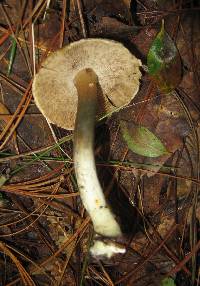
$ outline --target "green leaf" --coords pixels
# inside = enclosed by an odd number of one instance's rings
[[[166,93],[170,92],[180,83],[181,79],[181,61],[180,56],[175,44],[164,28],[164,21],[162,21],[161,29],[154,40],[149,50],[147,57],[147,64],[149,73],[154,79],[161,90]]]
[[[9,58],[9,64],[8,68],[7,75],[11,75],[10,74],[12,70],[13,65],[16,54],[17,46],[16,40],[12,37],[12,44],[10,53]]]
[[[162,280],[161,285],[162,286],[176,286],[176,285],[173,279],[171,278],[166,278]]]
[[[158,138],[150,131],[145,127],[131,123],[126,122],[121,120],[120,124],[120,128],[122,133],[123,138],[131,151],[139,155],[145,156],[148,157],[160,157],[158,156],[169,154],[169,153],[159,138]]]
[[[0,187],[2,187],[5,183],[7,180],[6,176],[2,175],[0,175]]]

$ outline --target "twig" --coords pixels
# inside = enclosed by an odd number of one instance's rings
[[[46,119],[47,123],[49,127],[53,138],[55,142],[58,146],[61,152],[62,151],[67,157],[67,158],[71,160],[70,156],[69,156],[59,144],[58,140],[53,129],[51,124],[47,118]]]
[[[47,0],[46,7],[43,18],[43,21],[45,21],[46,15],[50,5],[51,0]]]
[[[36,60],[35,45],[35,40],[34,25],[34,21],[31,25],[32,42],[32,48],[33,62],[33,75],[35,78],[36,70]]]
[[[80,20],[81,26],[84,39],[85,38],[87,38],[87,35],[84,21],[82,11],[82,6],[80,0],[77,0],[77,4]]]
[[[60,48],[62,47],[64,38],[65,25],[66,9],[66,0],[63,0],[62,14],[61,25],[60,40],[60,45],[59,43]]]

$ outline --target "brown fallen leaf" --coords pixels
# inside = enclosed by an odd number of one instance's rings
[[[52,45],[52,39],[53,39],[59,34],[60,28],[59,14],[54,11],[55,10],[50,10],[46,16],[46,20],[41,23],[35,23],[34,26],[35,46],[38,49],[45,52],[49,50],[49,47],[53,46]],[[22,45],[23,46],[30,46],[29,35],[27,32],[25,37],[24,32],[25,31],[23,31],[19,33],[18,38],[18,39]],[[59,48],[59,44],[58,41],[54,41],[54,45],[53,49],[55,50]]]
[[[0,103],[0,116],[1,114],[0,123],[0,128],[3,129],[4,129],[4,128],[9,121],[9,119],[8,115],[10,115],[10,113],[6,106],[1,102]],[[10,145],[11,149],[15,148],[15,151],[19,154],[18,146],[17,141],[17,137],[16,130],[13,134],[12,139],[10,143],[11,143]]]
[[[150,158],[137,155],[130,151],[129,152],[126,161],[132,162],[143,169],[145,171],[141,173],[151,176],[158,172],[163,165],[171,156],[175,151],[180,150],[183,145],[183,139],[190,133],[190,129],[181,106],[175,97],[171,94],[169,95],[162,95],[148,102],[142,111],[142,116],[140,116],[139,120],[139,124],[146,127],[162,141],[169,153],[159,157],[155,158]],[[121,111],[120,119],[130,122],[129,126],[131,126],[131,122],[135,123],[135,118],[137,118],[138,111],[141,110],[141,106],[135,105],[138,107],[127,110]],[[122,142],[122,136],[120,135],[112,151],[112,155],[114,160],[119,160],[120,157],[116,158],[115,153],[120,155],[127,147],[126,143]],[[112,142],[112,136],[111,139]]]
[[[144,187],[143,190],[143,205],[144,213],[147,214],[151,214],[155,212],[155,210],[159,208],[160,202],[160,191],[165,181],[165,178],[156,174],[156,175],[151,177],[151,178],[144,177],[143,180]]]
[[[123,0],[123,1],[128,8],[130,9],[131,0]]]
[[[97,21],[97,22],[103,17],[112,16],[112,17],[124,19],[126,21],[131,21],[131,18],[130,7],[127,6],[128,2],[125,0],[120,0],[116,1],[110,0],[92,0],[94,1],[88,0],[84,0],[84,7],[87,7],[88,12],[89,11],[88,15],[92,18],[94,17]]]
[[[115,39],[120,38],[127,38],[127,37],[136,35],[139,29],[138,28],[138,27],[132,25],[132,26],[127,25],[116,19],[111,17],[105,17],[102,17],[100,21],[96,24],[93,24],[91,27],[90,34],[91,36],[95,36],[100,35],[106,37],[115,37]]]

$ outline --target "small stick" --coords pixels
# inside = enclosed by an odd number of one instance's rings
[[[66,9],[67,5],[66,0],[63,0],[62,15],[61,24],[60,39],[59,47],[61,48],[63,45],[64,37],[65,29],[65,25]]]
[[[48,11],[50,4],[51,0],[47,0],[46,5],[46,7],[43,18],[43,20],[44,22],[47,14],[47,12]]]
[[[82,6],[80,0],[77,0],[77,4],[80,20],[80,21],[82,29],[83,37],[86,38],[87,38],[87,35],[84,21],[82,11]]]

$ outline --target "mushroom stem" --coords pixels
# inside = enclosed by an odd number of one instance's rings
[[[96,233],[105,237],[117,237],[122,234],[119,225],[107,204],[101,187],[98,179],[96,170],[93,146],[94,144],[94,136],[95,120],[97,108],[98,81],[98,77],[92,69],[87,68],[80,71],[73,80],[78,93],[78,103],[74,134],[74,162],[75,172],[80,193],[83,204],[90,216]]]

